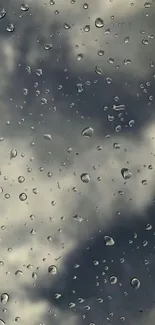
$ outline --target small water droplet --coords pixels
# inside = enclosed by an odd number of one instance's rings
[[[83,29],[85,32],[89,32],[90,30],[90,25],[85,25]]]
[[[7,28],[6,28],[8,32],[13,32],[15,30],[15,26],[11,23],[9,24],[8,24]]]
[[[6,14],[6,9],[4,8],[0,10],[0,19],[4,18]]]
[[[21,270],[17,270],[15,273],[15,275],[19,276],[23,275],[23,272]]]
[[[15,158],[17,155],[17,150],[16,149],[12,149],[10,153],[10,159]]]
[[[118,143],[114,143],[113,146],[114,149],[120,149],[120,144]]]
[[[28,11],[29,10],[29,6],[26,4],[21,4],[21,8],[20,6],[21,11]]]
[[[86,3],[84,3],[83,6],[84,9],[88,9],[88,4]]]
[[[83,129],[81,133],[82,136],[90,138],[94,133],[94,129],[91,127],[87,127]]]
[[[19,195],[19,199],[22,201],[25,201],[27,198],[27,194],[26,193],[22,193]]]
[[[45,44],[44,47],[45,50],[50,50],[52,48],[52,44]]]
[[[148,45],[149,43],[148,39],[143,39],[142,42],[143,45]]]
[[[81,53],[80,52],[77,56],[77,60],[79,61],[83,59],[83,54]]]
[[[135,289],[138,289],[140,286],[140,282],[138,278],[134,277],[135,278],[132,278],[130,282],[131,286]]]
[[[87,183],[89,183],[91,179],[89,174],[87,173],[83,173],[82,172],[81,177],[82,182]]]
[[[44,134],[44,138],[47,140],[52,140],[52,138],[51,134]]]
[[[6,304],[7,303],[9,299],[9,295],[7,293],[3,293],[1,296],[1,302],[2,304]]]
[[[50,265],[48,268],[48,273],[53,274],[51,275],[56,275],[58,271],[56,266],[54,265]]]
[[[116,243],[115,242],[113,238],[109,236],[104,236],[104,241],[107,247],[108,246],[112,246]]]
[[[110,276],[109,281],[111,284],[116,284],[117,282],[117,277],[115,276]]]
[[[100,56],[103,56],[104,54],[104,50],[100,50],[96,53]]]
[[[101,18],[97,18],[95,21],[95,26],[98,28],[102,28],[104,25],[104,23],[102,19]]]
[[[130,170],[127,168],[122,168],[121,171],[122,177],[126,180],[130,178],[131,178],[132,174]]]
[[[73,218],[75,221],[82,222],[83,220],[83,218],[82,217],[78,215],[74,215]]]
[[[21,183],[23,183],[25,181],[25,177],[23,176],[19,176],[18,178],[18,182]]]
[[[145,8],[150,8],[151,7],[151,3],[150,2],[146,2],[144,5]]]
[[[77,87],[78,94],[79,93],[83,92],[83,87],[82,83],[79,83],[76,85]]]

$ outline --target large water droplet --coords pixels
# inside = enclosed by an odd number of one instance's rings
[[[83,173],[82,172],[81,177],[82,182],[87,183],[89,183],[91,179],[89,174],[87,173]]]
[[[130,170],[127,168],[122,168],[121,171],[122,177],[126,180],[130,178],[131,178],[132,174]]]
[[[135,278],[132,278],[130,282],[131,286],[135,289],[138,289],[140,286],[140,282],[138,278],[134,277]]]
[[[91,127],[87,127],[83,129],[81,133],[83,135],[81,136],[87,137],[88,137],[88,138],[92,136],[94,132],[94,129]]]
[[[108,246],[112,246],[116,243],[115,242],[113,238],[109,236],[104,236],[104,241],[107,247]]]
[[[104,23],[102,19],[101,18],[97,18],[95,21],[95,26],[98,28],[102,28],[104,25]]]
[[[7,293],[3,293],[1,296],[1,302],[2,304],[6,304],[7,303],[9,299],[9,295]]]

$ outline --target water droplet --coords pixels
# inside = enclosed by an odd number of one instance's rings
[[[65,29],[67,30],[71,28],[71,26],[67,23],[65,23],[64,26]]]
[[[15,158],[17,155],[17,150],[16,149],[12,149],[10,153],[10,159]]]
[[[15,316],[15,321],[18,322],[22,319],[21,318],[17,316],[16,318]]]
[[[130,37],[125,37],[124,39],[124,43],[129,43],[130,41]]]
[[[83,59],[83,54],[81,53],[80,52],[77,56],[77,60],[79,61]]]
[[[90,138],[94,133],[94,129],[91,127],[87,127],[83,129],[81,133],[82,135],[82,136]]]
[[[134,277],[135,278],[132,278],[130,282],[131,286],[135,289],[138,289],[140,286],[140,282],[138,278]]]
[[[13,32],[15,29],[14,25],[11,23],[9,24],[8,24],[7,28],[6,28],[8,32]]]
[[[84,92],[83,91],[83,87],[82,83],[78,83],[77,85],[77,89],[78,93]]]
[[[120,144],[118,143],[114,143],[113,146],[114,149],[120,149]]]
[[[97,18],[95,21],[95,26],[98,28],[102,28],[104,25],[104,23],[102,19],[101,18]]]
[[[56,275],[58,271],[56,266],[54,265],[50,265],[48,268],[48,273],[51,273],[52,275]]]
[[[44,138],[47,140],[52,140],[52,138],[51,134],[44,134]]]
[[[83,29],[85,32],[89,32],[90,30],[90,25],[85,25]]]
[[[7,303],[9,299],[9,295],[7,293],[3,293],[1,296],[1,302],[2,304],[6,304]]]
[[[151,3],[150,2],[146,2],[144,5],[145,8],[150,8],[151,7]]]
[[[74,215],[76,216],[73,216],[73,218],[75,221],[82,222],[83,220],[84,219],[80,216],[78,215]]]
[[[86,3],[84,3],[83,6],[84,9],[88,9],[88,4]]]
[[[19,199],[22,201],[25,201],[27,198],[27,194],[26,193],[22,193],[19,195]]]
[[[143,39],[142,42],[143,45],[148,45],[149,44],[148,39]]]
[[[36,75],[41,76],[43,73],[42,69],[36,69]]]
[[[24,176],[19,176],[18,178],[18,182],[21,183],[23,183],[25,180]]]
[[[97,66],[95,66],[95,73],[99,75],[102,75],[103,71],[102,73],[102,69]]]
[[[104,236],[104,241],[107,247],[108,246],[112,246],[116,243],[115,242],[113,238],[109,236]]]
[[[100,56],[103,56],[104,54],[104,50],[100,50],[96,53]]]
[[[32,278],[37,279],[38,277],[37,273],[35,272],[32,273]]]
[[[7,193],[3,196],[7,199],[11,198],[10,197],[10,194],[8,193]]]
[[[152,225],[151,224],[147,224],[145,227],[146,230],[148,231],[152,229]]]
[[[52,48],[52,44],[45,44],[44,47],[45,50],[50,50]]]
[[[125,109],[125,105],[123,104],[119,104],[121,105],[113,105],[113,110],[118,111],[124,111]]]
[[[147,185],[147,180],[142,180],[142,185]]]
[[[5,325],[5,320],[4,322],[1,318],[0,320],[0,325]]]
[[[82,172],[81,177],[82,182],[87,183],[89,183],[91,179],[89,174],[87,173],[83,173]]]
[[[37,188],[33,188],[32,192],[35,194],[38,194],[38,189]]]
[[[6,9],[4,7],[1,11],[0,9],[0,19],[4,18],[6,14]]]
[[[21,270],[17,270],[15,273],[15,275],[19,276],[23,275],[23,272]]]
[[[131,178],[132,174],[130,170],[127,168],[122,168],[121,171],[122,177],[126,180],[130,178]]]
[[[134,127],[132,126],[136,123],[135,122],[134,120],[130,120],[129,123],[129,127]]]
[[[29,10],[29,6],[26,4],[21,4],[21,8],[20,6],[21,11],[28,11]]]
[[[116,284],[117,282],[117,277],[115,276],[110,276],[109,281],[111,284]]]

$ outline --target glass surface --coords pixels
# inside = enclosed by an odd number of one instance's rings
[[[96,325],[117,324],[154,325],[155,305],[155,234],[154,230],[155,226],[155,106],[154,102],[155,80],[154,54],[155,8],[155,1],[146,2],[142,0],[90,0],[86,2],[79,0],[27,0],[25,4],[18,0],[1,0],[0,7],[0,176],[0,291],[1,298],[0,309],[0,325],[8,325],[16,323],[23,325]]]

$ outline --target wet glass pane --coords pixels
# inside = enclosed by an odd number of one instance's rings
[[[80,325],[135,324],[153,324],[155,311],[155,258],[154,216],[155,206],[155,105],[154,101],[155,81],[154,53],[155,9],[155,0],[148,2],[141,0],[102,0],[28,0],[24,3],[18,0],[1,0],[0,7],[0,176],[0,277],[0,324],[39,325]]]

